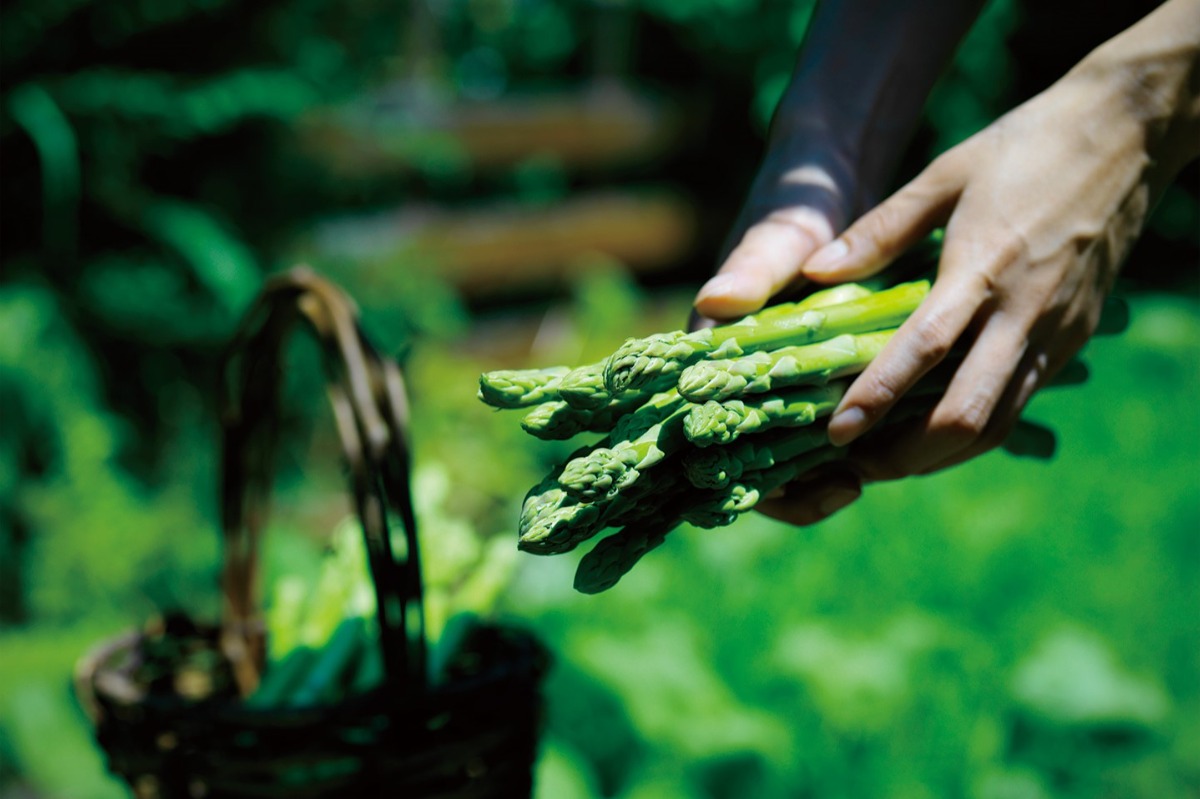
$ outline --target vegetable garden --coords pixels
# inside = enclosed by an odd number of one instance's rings
[[[738,1],[390,3],[386,2],[10,2],[0,13],[0,142],[4,150],[0,368],[0,799],[102,799],[130,794],[110,773],[71,681],[78,660],[98,642],[152,620],[220,617],[220,364],[223,351],[266,276],[304,260],[355,298],[365,336],[402,367],[411,404],[411,487],[421,530],[423,605],[434,682],[471,668],[450,655],[492,621],[530,632],[550,654],[534,794],[545,799],[895,796],[1053,799],[1193,796],[1200,788],[1200,413],[1200,304],[1195,270],[1200,222],[1194,169],[1165,195],[1117,288],[1129,325],[1093,341],[1056,387],[1039,394],[1004,449],[933,477],[870,486],[856,505],[812,528],[793,528],[746,510],[802,465],[832,456],[820,428],[840,392],[920,298],[923,274],[834,290],[717,331],[684,333],[690,300],[736,210],[812,5]],[[297,712],[379,681],[370,572],[346,489],[341,446],[324,404],[320,347],[298,341],[287,348],[276,480],[260,570],[268,643],[260,706]],[[1037,87],[1030,54],[1054,50],[1022,23],[1055,12],[1001,0],[990,4],[935,93],[905,169],[911,171]]]

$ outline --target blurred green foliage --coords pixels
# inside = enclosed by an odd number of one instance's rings
[[[0,145],[4,151],[0,376],[0,795],[84,798],[126,795],[108,778],[69,687],[72,664],[90,644],[165,607],[214,614],[217,564],[214,385],[216,356],[263,274],[287,263],[292,236],[323,215],[419,197],[458,200],[500,192],[549,203],[583,184],[551,162],[527,162],[502,175],[479,175],[438,141],[413,142],[421,167],[389,182],[335,181],[293,135],[309,113],[415,77],[423,90],[479,100],[611,76],[652,86],[699,107],[696,138],[666,160],[615,175],[675,180],[724,225],[734,209],[814,4],[733,0],[552,2],[544,0],[454,0],[442,3],[306,0],[17,0],[0,8]],[[813,530],[795,530],[755,516],[724,532],[680,531],[613,591],[595,599],[570,591],[573,558],[521,559],[500,611],[536,629],[557,653],[538,788],[542,797],[969,797],[983,799],[1188,796],[1200,789],[1200,625],[1200,478],[1197,474],[1200,313],[1195,297],[1133,296],[1133,328],[1088,349],[1095,376],[1086,387],[1037,397],[1032,412],[1061,434],[1060,457],[1048,465],[993,454],[932,479],[872,487],[862,502]],[[474,563],[480,607],[511,564],[491,554],[509,538],[523,491],[573,445],[536,443],[473,398],[477,373],[513,363],[469,355],[473,337],[512,316],[544,314],[530,361],[576,363],[600,356],[625,336],[678,326],[687,295],[648,294],[600,257],[583,265],[568,304],[480,314],[428,271],[397,263],[398,280],[359,295],[372,338],[404,356],[413,400],[428,548],[450,564]],[[912,156],[917,164],[981,127],[1014,102],[1022,65],[1006,45],[1028,8],[1000,0],[990,5],[933,96]],[[303,458],[325,455],[314,359],[297,355],[286,426],[299,442],[286,454],[269,576],[312,568],[315,545],[340,516],[325,505],[338,477],[321,472],[314,492]],[[1200,211],[1190,184],[1170,189],[1151,222],[1155,237],[1193,251]],[[1143,242],[1129,268],[1195,283],[1179,251]]]

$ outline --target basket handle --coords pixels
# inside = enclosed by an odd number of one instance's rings
[[[347,469],[354,506],[364,533],[368,563],[376,594],[379,635],[388,690],[398,697],[426,688],[426,648],[416,519],[409,487],[408,410],[403,378],[395,362],[380,357],[361,332],[354,303],[337,286],[302,266],[269,278],[236,333],[223,362],[222,524],[224,541],[220,645],[232,668],[240,692],[246,697],[258,685],[266,650],[261,615],[259,545],[268,514],[278,442],[284,345],[295,323],[302,320],[320,345],[328,396]],[[388,527],[388,510],[396,514],[404,529],[405,551],[395,551]]]

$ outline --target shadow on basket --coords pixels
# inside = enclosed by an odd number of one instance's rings
[[[423,613],[417,526],[410,490],[407,407],[402,376],[396,364],[379,356],[361,332],[352,302],[334,284],[300,267],[269,280],[233,339],[223,369],[222,523],[224,543],[221,583],[223,606],[219,624],[207,624],[178,614],[101,643],[77,664],[76,687],[112,771],[128,781],[137,797],[529,797],[542,715],[541,684],[549,654],[525,631],[484,623],[459,625],[452,650],[431,681]],[[318,340],[327,377],[326,389],[339,438],[374,595],[375,635],[365,634],[361,618],[343,620],[326,643],[265,670],[266,634],[261,612],[260,545],[266,522],[278,437],[284,343],[299,322]],[[276,701],[282,696],[329,683],[335,673],[350,690],[312,693],[306,702]],[[401,530],[390,532],[388,518],[399,519]]]

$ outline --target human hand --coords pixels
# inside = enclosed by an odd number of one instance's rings
[[[1058,83],[933,162],[924,172],[807,261],[800,272],[810,280],[837,283],[871,276],[936,226],[947,226],[937,280],[928,298],[851,387],[828,424],[831,442],[840,445],[856,442],[843,472],[814,477],[767,509],[772,515],[802,524],[817,521],[855,498],[860,483],[934,472],[973,458],[1003,442],[1028,401],[1090,339],[1120,264],[1140,232],[1155,197],[1182,164],[1196,155],[1197,101],[1186,87],[1195,59],[1152,58],[1156,53],[1179,54],[1164,41],[1162,14],[1157,35],[1122,36],[1095,53]],[[966,351],[944,395],[928,415],[863,441],[859,440],[954,346]],[[1165,6],[1196,21],[1196,2],[1177,2]]]

